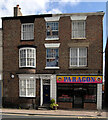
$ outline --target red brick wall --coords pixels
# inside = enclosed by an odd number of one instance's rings
[[[97,108],[97,104],[95,103],[84,103],[84,109],[92,110],[96,110]]]
[[[72,109],[72,103],[64,102],[58,102],[58,108],[61,109]]]
[[[86,39],[82,40],[84,39],[79,40],[71,39],[71,20],[69,16],[64,16],[66,17],[61,17],[59,21],[59,40],[49,41],[51,40],[47,41],[45,40],[46,36],[46,25],[45,27],[46,22],[45,22],[44,18],[36,18],[34,22],[34,41],[21,41],[21,23],[19,19],[11,19],[3,20],[3,70],[3,89],[4,87],[3,94],[4,98],[8,101],[11,97],[17,104],[19,100],[19,88],[18,83],[19,85],[18,77],[17,73],[43,73],[68,74],[91,74],[89,73],[97,74],[100,69],[100,73],[102,73],[102,68],[103,62],[102,58],[103,46],[102,40],[103,42],[102,17],[104,16],[88,16],[86,22]],[[88,52],[88,67],[85,69],[69,69],[69,48],[70,48],[68,44],[72,44],[76,43],[80,44],[81,43],[85,43],[87,42],[89,43]],[[29,69],[29,70],[24,68],[22,69],[19,68],[19,51],[18,46],[20,46],[21,45],[33,45],[37,46],[36,51],[36,69]],[[59,65],[60,69],[58,70],[45,70],[46,62],[46,49],[44,45],[46,43],[60,43],[59,54]],[[10,78],[10,73],[14,74],[16,78],[12,79]],[[39,98],[39,94],[37,92],[38,96]],[[39,88],[38,91],[39,93]]]

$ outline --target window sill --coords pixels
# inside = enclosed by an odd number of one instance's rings
[[[44,40],[59,40],[59,38],[47,38]]]
[[[87,69],[89,68],[85,66],[83,67],[69,67],[69,69]]]
[[[34,39],[30,39],[24,40],[21,39],[21,41],[34,41]]]
[[[45,69],[60,69],[60,67],[45,67]]]
[[[26,66],[22,67],[21,66],[18,68],[25,69],[35,69],[37,67],[28,67],[30,66],[24,67]]]
[[[21,98],[35,98],[37,96],[18,96]]]
[[[79,39],[77,40],[83,39],[87,39],[85,38],[70,38],[73,39]]]

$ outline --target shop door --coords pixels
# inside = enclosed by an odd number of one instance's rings
[[[78,89],[80,88],[75,88],[77,89],[74,89],[74,95],[73,99],[74,99],[73,103],[73,107],[76,108],[83,108],[83,99],[82,90]]]
[[[47,104],[50,103],[50,85],[43,85],[43,104]]]

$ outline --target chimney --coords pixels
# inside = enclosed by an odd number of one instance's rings
[[[18,4],[15,8],[14,6],[14,17],[21,16],[22,16],[21,9],[21,7],[20,9]]]

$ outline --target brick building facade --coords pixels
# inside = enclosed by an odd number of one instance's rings
[[[2,18],[3,30],[3,74],[3,106],[11,106],[27,108],[45,105],[49,103],[50,99],[54,98],[57,103],[59,104],[59,108],[73,108],[96,109],[101,109],[102,105],[102,84],[103,62],[103,53],[102,55],[103,47],[103,12],[97,12],[93,13],[83,13],[61,14],[48,14],[42,15],[22,16],[6,17]]]

